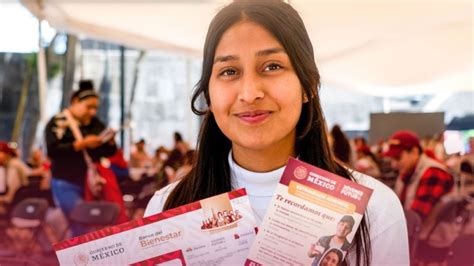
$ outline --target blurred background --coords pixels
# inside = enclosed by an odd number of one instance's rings
[[[192,113],[190,107],[191,95],[200,75],[205,34],[211,19],[218,9],[230,2],[222,0],[117,0],[0,0],[0,141],[8,142],[22,161],[28,162],[36,152],[47,162],[43,129],[50,118],[68,105],[71,93],[78,88],[79,80],[91,79],[100,94],[99,118],[107,125],[115,129],[124,128],[115,136],[129,170],[123,179],[118,178],[130,219],[141,217],[144,206],[154,191],[182,175],[176,173],[181,166],[190,164],[193,158],[184,156],[194,149],[201,119]],[[440,161],[451,167],[453,174],[459,173],[459,158],[473,153],[474,137],[473,32],[473,2],[468,0],[396,0],[329,1],[289,0],[303,18],[313,44],[316,60],[322,79],[320,97],[329,129],[339,128],[351,144],[351,166],[363,172],[364,165],[357,166],[358,152],[369,151],[377,156],[378,178],[392,188],[398,174],[381,155],[387,147],[387,140],[396,130],[407,129],[417,133],[424,148]],[[167,174],[163,167],[176,149],[182,153],[175,173]],[[132,163],[134,153],[147,154],[142,161]],[[177,146],[175,133],[179,133],[187,145]],[[67,234],[52,232],[56,240],[64,239]]]

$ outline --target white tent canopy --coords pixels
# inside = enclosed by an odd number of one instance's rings
[[[290,3],[298,10],[304,21],[313,43],[323,83],[330,86],[360,91],[373,95],[383,96],[410,95],[424,93],[435,93],[445,91],[473,90],[473,5],[471,0],[395,0],[329,1],[290,0]],[[108,1],[22,0],[23,4],[37,17],[48,21],[51,26],[63,31],[122,44],[141,49],[162,49],[200,55],[209,23],[215,13],[229,1],[216,0],[198,1],[189,0],[173,1],[162,0],[148,1]]]

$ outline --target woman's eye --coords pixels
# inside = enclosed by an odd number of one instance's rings
[[[232,69],[227,69],[223,71],[220,74],[220,76],[231,76],[236,74],[236,71]]]
[[[265,71],[273,71],[283,68],[280,65],[275,63],[273,63],[269,64],[269,65],[265,67]]]

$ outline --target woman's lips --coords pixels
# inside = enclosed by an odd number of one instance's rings
[[[255,124],[259,123],[265,120],[271,113],[271,111],[257,110],[255,111],[249,111],[237,113],[236,116],[240,119],[248,123]]]

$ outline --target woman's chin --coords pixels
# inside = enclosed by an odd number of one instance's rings
[[[81,124],[84,125],[89,125],[90,124],[92,119],[83,119],[82,121],[81,119]]]
[[[257,139],[246,139],[241,141],[233,142],[233,149],[239,149],[245,151],[259,152],[259,151],[263,152],[271,148],[272,147],[271,143],[267,140]]]

